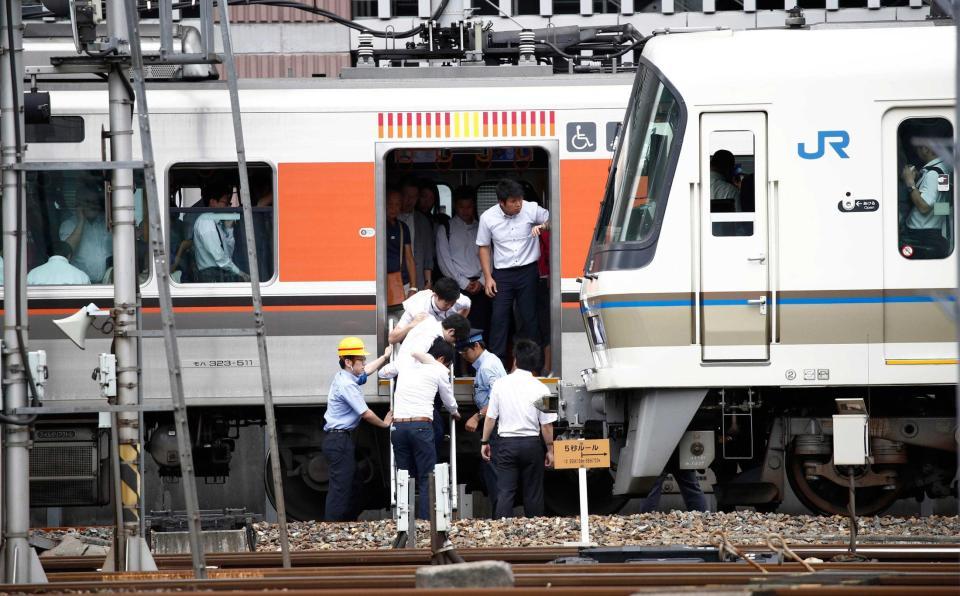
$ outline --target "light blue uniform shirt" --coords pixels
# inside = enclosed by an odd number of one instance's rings
[[[362,414],[369,409],[364,399],[362,391],[357,382],[359,378],[347,370],[341,369],[335,376],[331,384],[328,394],[327,408],[324,416],[326,423],[324,427],[324,431],[337,430],[353,430],[359,424]]]
[[[494,382],[507,374],[500,359],[495,354],[485,349],[478,359],[472,365],[476,370],[474,385],[474,400],[477,407],[481,410],[489,404],[489,395]]]
[[[35,268],[28,273],[27,280],[28,285],[90,285],[91,281],[88,275],[80,269],[70,264],[64,256],[54,255],[49,258],[48,262]]]

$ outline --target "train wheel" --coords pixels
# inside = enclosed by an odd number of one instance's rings
[[[544,490],[545,508],[549,514],[567,516],[578,515],[579,508],[578,474],[576,470],[553,471],[547,470],[544,479]],[[630,498],[623,496],[616,496],[612,495],[613,483],[613,477],[609,470],[603,469],[588,470],[587,480],[588,484],[589,510],[590,514],[607,515],[614,514],[625,506]]]
[[[822,456],[797,455],[791,446],[788,456],[788,479],[798,499],[812,512],[827,515],[847,515],[849,488],[824,477],[808,478],[806,473],[805,464],[810,462],[823,463],[830,461]],[[888,508],[899,498],[902,491],[902,484],[898,484],[893,490],[883,487],[865,487],[855,489],[856,499],[856,512],[859,516],[879,514]]]
[[[281,458],[281,473],[283,480],[283,487],[286,513],[288,520],[304,521],[317,520],[322,520],[324,516],[326,492],[319,490],[300,475],[288,475]],[[271,457],[269,454],[265,461],[264,476],[266,493],[271,504],[276,508],[276,501],[271,468]]]

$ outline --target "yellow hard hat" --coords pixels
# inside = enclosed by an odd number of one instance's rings
[[[363,341],[357,337],[349,336],[351,337],[346,337],[339,342],[338,349],[338,356],[342,357],[353,356],[369,356],[369,353],[365,351],[365,347]]]

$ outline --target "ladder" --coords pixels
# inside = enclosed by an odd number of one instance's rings
[[[170,287],[170,279],[162,226],[146,90],[144,57],[142,52],[137,0],[123,0],[131,55],[131,68],[137,99],[136,104],[140,133],[145,193],[147,199],[151,250],[158,283],[162,330],[168,365],[175,423],[188,520],[192,561],[195,577],[206,577],[206,568],[200,532],[201,526],[180,360]],[[271,470],[275,497],[283,564],[286,569],[291,567],[276,424],[259,278],[259,267],[252,216],[252,209],[237,85],[237,75],[231,39],[228,2],[220,0],[218,4],[227,90],[229,94],[237,157],[241,202],[249,267],[254,327],[252,332],[244,330],[203,330],[202,335],[236,336],[254,334],[257,340],[269,446],[273,454]],[[214,0],[200,0],[202,52],[195,54],[180,54],[174,57],[172,49],[172,0],[159,0],[159,14],[161,45],[158,64],[214,64],[220,61],[214,50],[213,32],[214,22]],[[192,335],[189,330],[179,335]]]

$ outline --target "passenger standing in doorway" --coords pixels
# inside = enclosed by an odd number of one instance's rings
[[[437,338],[427,352],[436,362],[421,363],[416,361],[403,369],[397,380],[394,398],[394,417],[391,437],[397,468],[407,470],[417,481],[417,517],[425,520],[429,515],[429,476],[437,462],[437,453],[434,438],[433,418],[434,414],[434,396],[439,393],[441,401],[454,418],[458,420],[459,415],[448,370],[454,356],[454,348],[442,338]]]
[[[484,461],[494,461],[497,473],[498,494],[495,518],[512,517],[518,484],[522,483],[524,513],[528,517],[544,515],[543,483],[545,468],[553,465],[553,424],[557,419],[557,414],[543,412],[536,406],[550,393],[549,389],[533,376],[542,368],[541,348],[530,340],[520,340],[514,346],[514,370],[494,383],[490,395],[481,442],[481,456]],[[496,425],[498,436],[495,452],[491,447],[491,437]]]
[[[472,329],[467,339],[457,343],[457,349],[460,354],[475,369],[474,386],[474,402],[479,412],[465,421],[465,429],[469,432],[476,432],[478,428],[482,429],[488,411],[490,391],[497,380],[506,376],[506,372],[500,359],[485,348],[482,330]],[[496,468],[492,461],[482,460],[481,465],[481,472],[488,496],[491,502],[491,510],[495,512],[498,493]],[[491,449],[495,451],[497,435],[495,427],[489,438]]]
[[[471,303],[469,318],[472,326],[483,331],[486,338],[490,320],[491,300],[486,294],[484,287],[484,280],[476,242],[479,225],[476,215],[476,199],[474,189],[464,186],[456,188],[453,194],[453,202],[454,216],[445,224],[438,227],[436,237],[437,260],[442,274],[455,281],[463,294],[467,296]]]
[[[901,176],[910,205],[910,209],[900,232],[900,245],[912,247],[918,256],[924,258],[944,258],[951,253],[950,230],[952,215],[951,203],[954,197],[951,182],[953,175],[953,164],[939,157],[930,141],[921,137],[916,140],[916,154],[920,168],[907,164],[902,171]],[[918,136],[925,134],[931,139],[948,139],[953,135],[948,123],[943,126],[928,126],[926,130],[918,131]],[[948,207],[937,212],[936,204]]]
[[[410,228],[400,218],[402,203],[402,197],[399,189],[387,189],[385,212],[386,216],[387,248],[387,306],[392,311],[399,311],[403,301],[417,292],[418,288],[412,285],[416,279],[416,272],[415,261],[412,250],[412,241]]]
[[[404,181],[401,187],[402,199],[401,211],[399,216],[400,220],[406,223],[411,233],[411,240],[416,269],[416,278],[413,282],[417,288],[431,289],[432,285],[432,271],[434,267],[434,238],[433,225],[429,218],[416,209],[420,199],[420,185],[417,180],[411,178]]]
[[[480,218],[476,243],[483,273],[486,295],[493,299],[489,343],[489,348],[502,359],[506,356],[509,329],[515,302],[518,311],[520,325],[516,337],[537,339],[540,335],[536,312],[540,249],[538,235],[548,228],[549,212],[535,203],[523,200],[524,190],[516,181],[505,179],[496,186],[498,204],[486,210]]]
[[[348,521],[355,514],[355,505],[352,493],[356,466],[353,433],[362,420],[380,428],[389,428],[392,421],[392,415],[389,411],[382,420],[367,407],[360,386],[365,383],[368,375],[376,371],[388,359],[389,351],[369,365],[365,363],[368,355],[361,339],[355,337],[346,337],[339,343],[338,352],[340,370],[334,377],[329,390],[324,429],[325,435],[322,445],[323,453],[328,462],[329,481],[325,507],[325,521]]]

